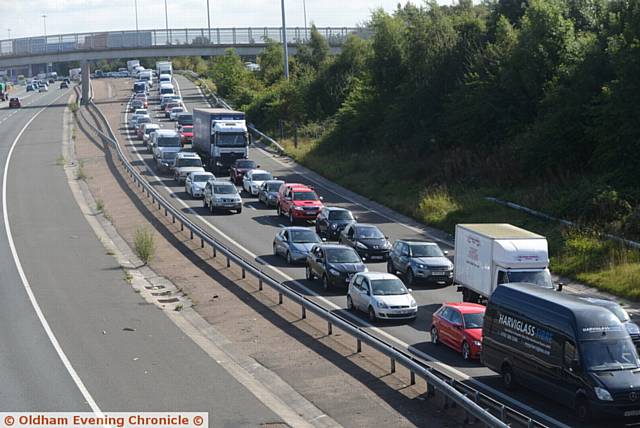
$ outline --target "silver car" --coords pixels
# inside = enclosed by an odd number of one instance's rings
[[[387,272],[394,274],[399,273],[405,278],[405,282],[410,288],[415,282],[420,281],[443,284],[449,285],[453,283],[453,263],[446,257],[447,251],[443,252],[437,244],[432,242],[415,241],[407,240],[398,240],[394,244],[389,254],[389,258],[387,264]]]
[[[274,255],[284,256],[289,264],[306,261],[307,255],[314,245],[322,242],[321,238],[312,230],[304,227],[285,227],[278,232],[275,237],[273,243],[273,251]]]
[[[360,310],[367,313],[370,321],[374,322],[380,319],[397,319],[412,320],[416,319],[418,309],[417,304],[411,293],[411,289],[407,289],[401,280],[393,274],[369,271],[355,274],[350,283],[347,298],[347,309],[352,310]]]
[[[214,214],[216,210],[235,211],[240,214],[242,210],[242,200],[236,187],[228,181],[222,181],[215,179],[210,179],[205,186],[203,200],[204,208],[208,207],[211,214]]]
[[[189,195],[194,198],[198,198],[203,197],[204,189],[208,181],[216,178],[213,174],[209,172],[192,172],[188,174],[185,180],[185,192]]]

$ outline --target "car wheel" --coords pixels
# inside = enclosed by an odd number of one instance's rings
[[[390,260],[388,260],[387,265],[387,272],[391,274],[395,274],[395,270],[393,264],[394,263]]]
[[[462,356],[465,361],[469,360],[471,356],[471,353],[469,344],[466,341],[462,343],[462,347],[461,352],[462,350]]]
[[[273,247],[273,254],[274,256],[278,256],[279,255],[277,251],[277,248],[274,242],[272,249]]]
[[[291,254],[288,250],[286,256],[287,263],[291,265],[292,263],[293,265],[293,260],[291,256]]]
[[[213,215],[215,210],[214,207],[212,203],[210,203],[209,206],[210,213]]]
[[[591,413],[589,405],[587,400],[583,396],[576,399],[575,409],[576,417],[582,422],[588,422],[591,418]]]
[[[306,279],[308,280],[312,280],[314,279],[314,275],[310,267],[308,266],[307,265],[305,271],[306,275]]]
[[[431,329],[431,343],[436,345],[439,344],[439,334],[437,329],[434,325]]]
[[[331,285],[329,282],[327,275],[325,274],[322,279],[323,289],[323,290],[327,292],[330,291],[331,287]]]
[[[369,306],[368,311],[368,315],[369,319],[372,323],[377,321],[377,318],[374,310],[373,307]]]
[[[350,311],[354,311],[355,309],[352,299],[350,295],[347,295],[347,309]]]
[[[238,208],[240,209],[236,210],[237,214],[241,214],[242,210],[242,208]]]
[[[208,208],[207,202],[205,197],[203,197],[203,206],[204,208]]]
[[[295,219],[294,219],[292,211],[290,211],[289,214],[289,221],[291,225],[294,225],[295,223]]]
[[[413,285],[414,280],[414,276],[413,272],[411,268],[409,268],[406,274],[406,278],[407,286],[409,287]]]
[[[502,378],[503,384],[507,390],[512,391],[516,389],[516,381],[511,366],[508,364],[504,364],[501,371]]]

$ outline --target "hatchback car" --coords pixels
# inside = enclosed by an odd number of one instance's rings
[[[431,338],[431,342],[434,344],[442,343],[461,353],[464,359],[466,360],[479,358],[482,348],[482,327],[485,310],[485,306],[479,304],[462,302],[458,303],[445,303],[432,315]]]
[[[189,125],[185,125],[185,126],[180,127],[178,132],[179,132],[181,140],[181,144],[184,146],[186,144],[191,144],[193,140],[193,126]]]
[[[185,192],[189,195],[194,198],[199,198],[203,196],[204,189],[206,184],[209,180],[215,180],[215,176],[209,172],[192,172],[187,175],[185,182]]]
[[[360,257],[352,248],[336,244],[320,244],[313,247],[307,256],[306,277],[308,281],[317,278],[322,281],[323,289],[327,291],[334,287],[346,287],[354,275],[359,272],[367,272],[368,270]]]
[[[242,201],[237,189],[233,184],[226,181],[211,179],[206,183],[203,195],[203,204],[205,208],[208,207],[211,214],[214,214],[218,210],[222,210],[229,211],[234,210],[239,214],[242,210]]]
[[[258,196],[259,201],[263,203],[268,207],[277,205],[277,197],[280,186],[285,182],[281,180],[269,180],[262,183],[259,189]]]
[[[185,111],[184,107],[180,106],[177,106],[172,108],[169,114],[169,118],[171,121],[175,121],[177,119],[177,115],[181,113],[185,112]]]
[[[448,252],[443,252],[437,244],[433,242],[429,242],[402,240],[398,240],[394,244],[390,252],[387,264],[387,271],[394,274],[399,271],[404,278],[408,287],[412,286],[414,282],[421,280],[427,282],[431,282],[449,285],[453,283],[453,264],[446,256]]]
[[[21,102],[19,98],[15,97],[14,98],[10,98],[9,103],[9,108],[21,108]]]
[[[145,107],[144,100],[140,98],[136,98],[132,100],[130,104],[130,111],[133,112],[138,109],[144,109]]]
[[[353,223],[346,226],[341,233],[338,240],[342,244],[353,247],[363,259],[374,262],[387,260],[391,246],[386,236],[380,230],[377,226],[371,224],[357,223]]]
[[[347,309],[352,310],[360,310],[367,313],[370,321],[374,322],[380,319],[403,319],[414,320],[417,316],[417,304],[411,293],[411,290],[406,288],[402,281],[393,274],[376,272],[356,273],[350,282],[347,297]]]
[[[247,159],[236,159],[230,168],[230,180],[234,183],[238,185],[242,184],[242,180],[245,173],[250,170],[259,168],[261,165],[257,165],[255,161]]]
[[[263,182],[274,179],[271,173],[267,171],[259,169],[255,169],[251,170],[244,174],[242,181],[243,190],[253,196],[257,196],[259,192],[259,189]]]
[[[277,256],[283,256],[290,265],[298,262],[306,261],[307,255],[314,245],[322,242],[319,236],[313,231],[307,228],[301,227],[285,227],[278,232],[274,238],[273,245],[273,253]]]
[[[174,175],[174,179],[180,184],[186,180],[187,175],[193,172],[204,172],[202,161],[198,154],[191,152],[180,152],[176,157],[173,167]]]
[[[317,216],[315,225],[316,231],[320,236],[324,238],[337,240],[342,230],[349,224],[356,222],[356,218],[352,213],[352,212],[346,209],[337,207],[324,207]]]

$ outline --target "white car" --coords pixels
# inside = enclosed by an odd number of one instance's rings
[[[192,172],[187,175],[185,182],[185,192],[189,195],[194,198],[198,198],[203,197],[204,189],[208,180],[215,180],[215,176],[210,172]]]
[[[347,297],[347,309],[352,310],[360,310],[367,313],[370,321],[374,322],[379,319],[389,319],[398,320],[403,319],[414,320],[417,316],[417,304],[411,293],[397,276],[388,273],[374,272],[363,272],[355,274],[350,282]]]
[[[177,115],[186,111],[184,107],[178,106],[179,107],[174,107],[171,109],[169,117],[171,121],[175,121],[177,119]]]
[[[48,85],[45,84],[39,88],[39,92],[48,92]]]
[[[266,181],[275,179],[274,178],[271,173],[265,170],[257,169],[253,169],[244,174],[242,184],[242,186],[245,191],[253,196],[257,196],[259,192],[261,185]]]
[[[149,143],[151,140],[151,134],[157,130],[160,129],[160,126],[156,124],[150,123],[145,123],[143,127],[143,138],[142,138],[144,143],[149,149],[150,151],[150,147]]]
[[[198,154],[191,152],[181,152],[177,154],[173,165],[174,179],[180,184],[186,180],[187,175],[194,172],[204,172],[202,161]]]

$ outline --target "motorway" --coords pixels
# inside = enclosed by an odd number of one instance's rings
[[[212,217],[203,206],[202,200],[192,200],[170,176],[156,174],[153,160],[141,141],[132,139],[132,131],[122,131],[122,124],[126,122],[128,115],[124,110],[119,118],[109,117],[112,129],[120,129],[121,143],[127,145],[131,151],[133,160],[145,161],[149,182],[155,185],[178,208],[189,215],[194,222],[207,229],[217,238],[244,257],[277,279],[363,327],[387,342],[408,350],[426,360],[434,361],[433,365],[452,376],[503,400],[508,397],[515,399],[520,409],[538,419],[545,414],[565,424],[574,424],[569,410],[529,391],[506,392],[502,387],[500,377],[477,362],[465,362],[460,355],[446,347],[431,344],[428,330],[430,326],[432,313],[445,301],[460,301],[461,297],[454,287],[414,286],[413,294],[419,304],[419,314],[416,321],[408,324],[380,322],[372,326],[363,314],[355,314],[346,310],[346,300],[344,291],[324,292],[319,281],[306,281],[304,266],[289,266],[283,259],[272,255],[273,238],[280,227],[289,225],[286,218],[277,216],[275,209],[268,209],[254,198],[243,197],[244,208],[241,214],[218,214]],[[410,226],[395,222],[371,208],[365,203],[361,204],[345,197],[338,186],[315,180],[301,168],[287,163],[259,148],[252,148],[249,156],[263,168],[270,171],[275,176],[289,182],[300,182],[313,185],[327,205],[340,206],[352,210],[362,222],[377,224],[392,242],[402,238],[431,239]],[[189,111],[210,106],[194,83],[179,75],[175,82]],[[173,129],[175,124],[159,116],[157,109],[157,98],[151,97],[150,107],[152,119],[165,128]],[[130,79],[115,82],[114,96],[124,100],[130,96]],[[386,263],[368,263],[369,270],[385,271]]]
[[[2,192],[3,221],[0,227],[0,300],[3,304],[0,319],[0,411],[208,411],[212,426],[251,426],[282,422],[281,418],[268,408],[197,345],[156,307],[145,302],[125,281],[123,272],[113,257],[108,255],[79,208],[71,192],[65,172],[59,162],[64,132],[63,115],[71,91],[54,87],[46,94],[31,93],[24,97],[23,109],[16,110],[0,109],[0,164],[4,170]]]

